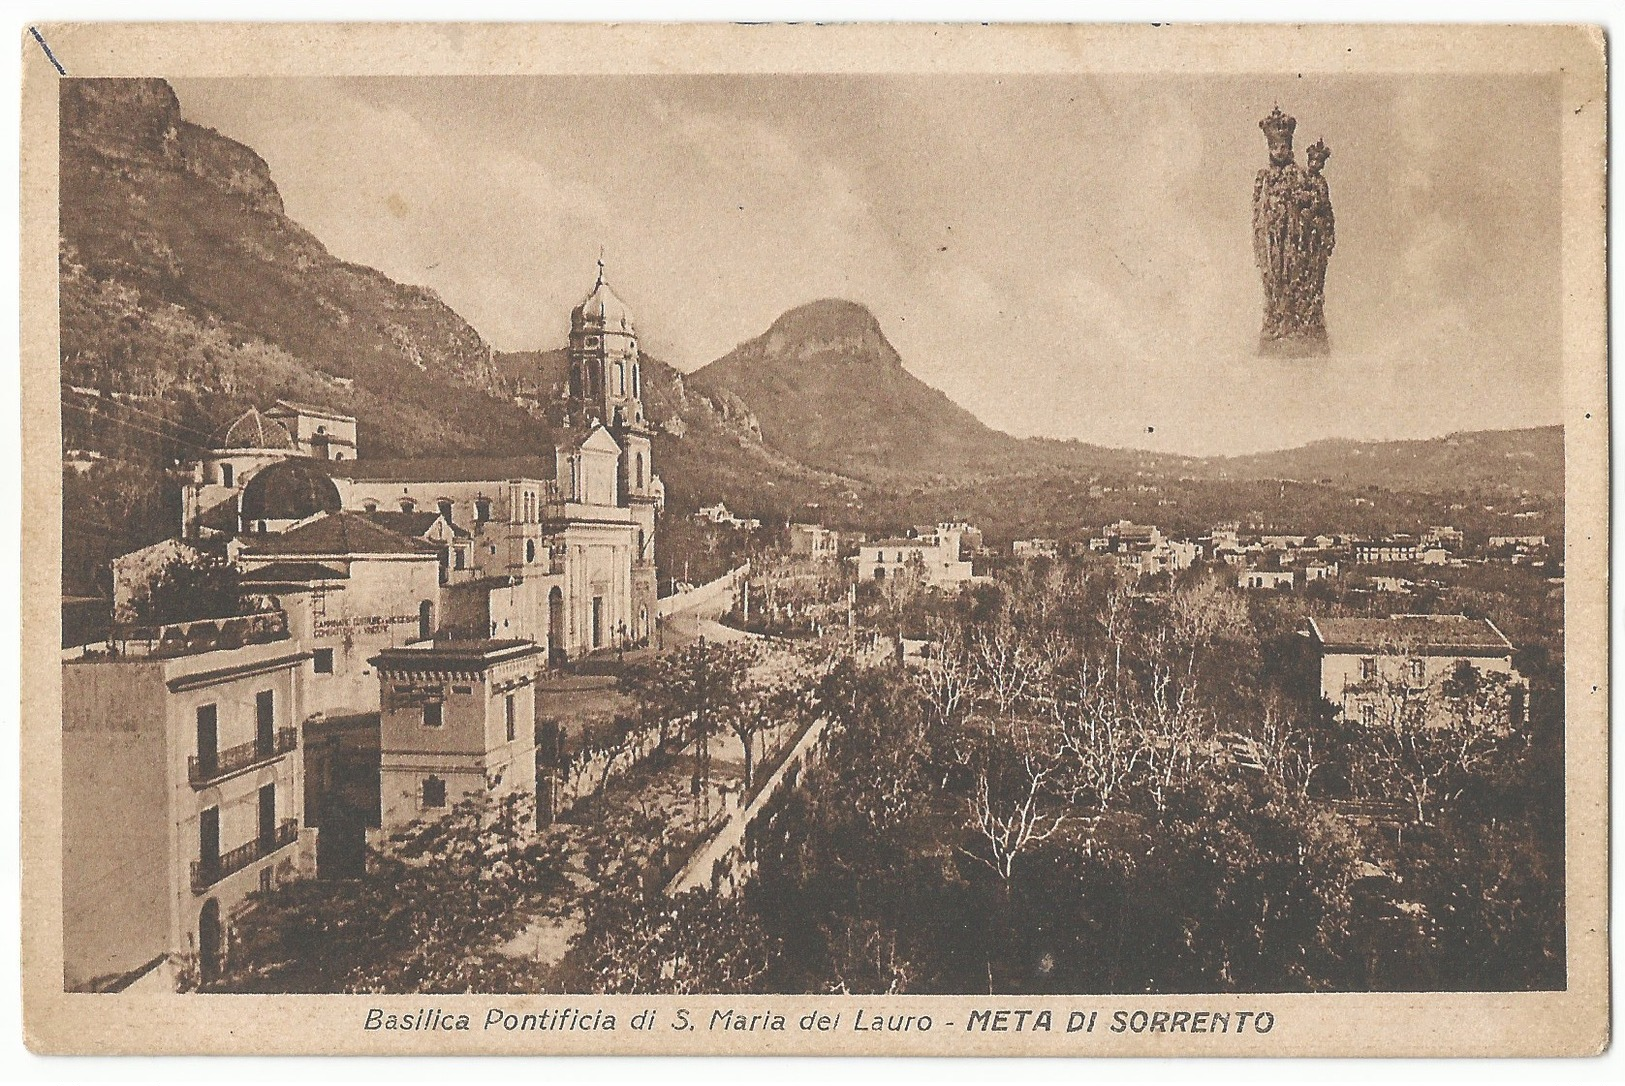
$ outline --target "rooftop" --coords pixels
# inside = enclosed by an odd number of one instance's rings
[[[386,649],[369,662],[382,671],[420,671],[425,670],[478,671],[497,663],[543,654],[544,649],[533,641],[513,639],[443,638]]]
[[[388,529],[410,538],[419,538],[424,536],[442,516],[438,511],[423,511],[405,512],[378,510],[363,513],[367,518]]]
[[[1328,651],[1352,651],[1441,655],[1506,655],[1513,651],[1513,645],[1491,621],[1458,615],[1400,615],[1386,618],[1313,618],[1309,620],[1312,633]]]
[[[369,458],[323,464],[333,476],[361,481],[446,482],[504,482],[520,479],[548,480],[555,477],[556,465],[552,459],[539,456],[515,457],[447,457]]]
[[[104,642],[85,645],[74,649],[70,658],[93,661],[176,658],[290,641],[286,612],[277,609],[233,616],[147,625],[124,624],[114,625]]]
[[[279,399],[267,413],[271,415],[288,414],[299,414],[352,423],[356,421],[355,417],[326,408],[297,401]]]
[[[366,515],[341,510],[278,534],[253,537],[254,542],[245,550],[250,557],[261,555],[323,555],[437,554],[437,547],[424,540],[411,538],[376,523]]]
[[[324,580],[349,579],[348,569],[341,566],[310,562],[274,562],[267,565],[246,571],[241,578],[244,584],[288,584]]]
[[[250,408],[227,429],[220,447],[224,449],[264,449],[293,450],[295,446],[290,434],[283,424],[262,414],[256,409]]]

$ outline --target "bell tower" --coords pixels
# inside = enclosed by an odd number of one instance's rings
[[[651,637],[657,613],[657,586],[654,550],[655,519],[664,497],[664,486],[654,472],[651,430],[643,408],[643,376],[635,326],[628,308],[607,283],[604,261],[600,256],[594,289],[572,312],[568,354],[567,416],[570,426],[591,427],[595,421],[603,425],[619,445],[618,504],[630,510],[630,533],[632,605],[629,635],[637,642]]]
[[[627,426],[643,426],[642,377],[635,329],[629,310],[607,283],[604,262],[600,257],[596,284],[586,299],[572,311],[568,356],[568,411],[571,421],[584,423],[594,418],[613,430]]]

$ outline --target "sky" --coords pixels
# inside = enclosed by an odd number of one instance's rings
[[[268,163],[290,214],[337,256],[433,289],[501,351],[562,346],[571,309],[591,288],[601,248],[613,286],[633,310],[645,352],[692,371],[763,331],[786,308],[827,296],[869,306],[913,373],[1002,431],[1206,455],[1282,448],[1325,437],[1402,438],[1559,422],[1561,409],[1560,114],[1555,80],[1515,76],[1207,77],[1084,75],[589,76],[174,80],[184,116],[253,147]],[[1256,357],[1263,292],[1251,253],[1251,183],[1267,157],[1258,122],[1275,104],[1298,119],[1298,150],[1324,137],[1338,236],[1326,283],[1330,358],[1291,361]]]

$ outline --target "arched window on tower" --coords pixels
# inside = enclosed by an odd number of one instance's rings
[[[227,487],[232,487],[234,484],[234,472],[233,465],[229,463],[222,463],[220,466],[220,476],[221,484]]]
[[[578,366],[572,366],[569,375],[569,393],[572,398],[579,398],[583,395],[581,368]]]
[[[641,491],[645,487],[644,468],[644,461],[641,451],[635,455],[634,461],[635,465],[634,484],[636,488]]]
[[[622,396],[626,395],[626,374],[624,362],[618,361],[615,364],[615,393]]]
[[[635,361],[632,365],[632,393],[635,398],[641,398],[640,366]]]

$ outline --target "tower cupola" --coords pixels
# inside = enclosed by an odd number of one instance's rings
[[[594,418],[613,428],[644,425],[641,372],[635,327],[628,307],[608,284],[603,259],[599,259],[596,283],[587,297],[572,310],[569,344],[568,408],[571,418],[583,421]]]

